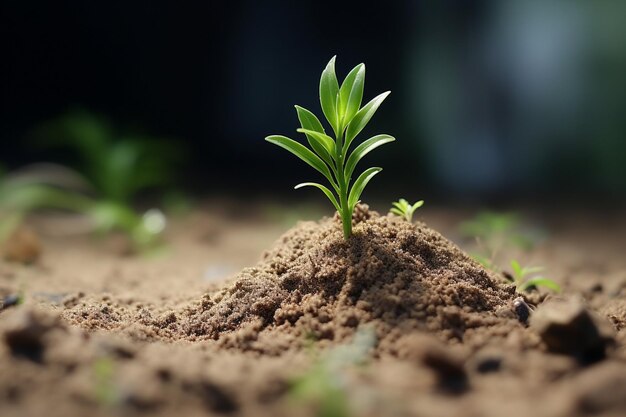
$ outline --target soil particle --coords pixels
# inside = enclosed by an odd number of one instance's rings
[[[614,343],[615,331],[610,323],[587,309],[579,299],[574,298],[570,299],[552,299],[539,306],[531,318],[531,326],[541,337],[547,348],[552,352],[569,354],[574,356],[584,363],[590,363],[604,358],[606,354],[606,349]]]
[[[356,210],[354,234],[348,241],[344,240],[338,218],[327,218],[319,222],[303,222],[285,234],[255,267],[245,269],[226,286],[190,307],[178,318],[181,332],[176,336],[193,340],[209,339],[222,340],[230,347],[265,352],[301,348],[307,337],[341,343],[352,336],[357,325],[373,322],[379,341],[378,352],[391,351],[399,332],[428,331],[443,340],[479,345],[485,342],[473,329],[515,326],[514,317],[498,317],[494,312],[502,308],[511,309],[514,292],[467,256],[453,244],[421,223],[413,225],[395,216],[382,216],[363,205]],[[278,337],[263,337],[271,333]],[[285,344],[285,335],[291,341]],[[155,323],[161,329],[163,323]]]

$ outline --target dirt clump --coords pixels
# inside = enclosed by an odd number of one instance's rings
[[[255,267],[245,269],[228,284],[189,306],[180,314],[155,324],[160,334],[193,340],[214,339],[226,347],[277,354],[284,350],[302,347],[308,339],[332,342],[345,342],[361,324],[373,326],[379,339],[378,352],[398,353],[395,341],[408,332],[417,331],[434,333],[443,341],[481,346],[486,340],[481,329],[491,329],[490,337],[498,335],[505,336],[510,326],[521,326],[512,314],[505,318],[494,313],[500,309],[512,309],[514,290],[497,279],[439,234],[421,223],[411,224],[396,216],[382,216],[363,205],[356,210],[354,234],[348,241],[344,240],[338,219],[326,218],[318,222],[303,222],[285,234]]]

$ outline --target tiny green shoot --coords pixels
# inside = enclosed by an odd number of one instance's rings
[[[550,279],[537,274],[545,269],[542,267],[522,267],[520,263],[516,260],[512,260],[510,264],[513,271],[511,277],[518,293],[528,292],[532,287],[545,287],[556,292],[560,292],[560,286]]]
[[[105,357],[100,357],[94,362],[92,371],[93,373],[94,391],[94,395],[98,403],[102,406],[110,407],[116,405],[120,400],[118,391],[115,382],[115,365],[112,359]]]
[[[412,223],[413,215],[415,210],[423,206],[424,202],[423,200],[418,201],[411,205],[406,199],[401,198],[397,202],[393,202],[392,205],[393,206],[390,210],[390,212],[399,216],[404,217],[407,222]]]
[[[297,131],[306,136],[311,149],[287,137],[280,135],[267,136],[265,140],[287,150],[321,173],[330,183],[332,190],[319,183],[307,182],[296,185],[296,189],[307,186],[315,187],[322,191],[331,202],[342,220],[344,238],[348,239],[352,233],[352,215],[364,189],[368,183],[382,168],[374,167],[364,170],[353,183],[352,177],[357,164],[367,153],[380,146],[395,140],[392,136],[385,134],[377,135],[364,141],[349,153],[352,142],[367,124],[390,92],[381,93],[361,108],[365,76],[365,64],[359,64],[350,71],[340,86],[335,71],[335,57],[333,57],[322,72],[319,89],[320,100],[322,111],[331,127],[334,134],[334,138],[327,134],[321,122],[311,111],[299,106],[295,106],[301,126]]]
[[[475,259],[487,268],[498,271],[498,259],[501,252],[512,248],[516,248],[527,251],[531,249],[536,242],[537,237],[522,228],[522,223],[519,216],[515,213],[502,213],[487,211],[482,211],[476,215],[473,219],[461,223],[459,229],[461,234],[466,237],[475,239],[477,244],[480,249],[480,253],[474,254]]]
[[[290,391],[291,398],[300,402],[314,406],[319,417],[347,417],[351,415],[351,402],[349,396],[347,370],[352,367],[366,364],[371,350],[377,343],[375,333],[372,328],[367,327],[358,329],[351,344],[341,345],[336,347],[324,355],[305,373],[293,381]]]

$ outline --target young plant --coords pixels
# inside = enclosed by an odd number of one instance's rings
[[[319,416],[346,417],[352,415],[350,381],[348,371],[352,368],[366,364],[372,349],[377,343],[375,332],[372,328],[360,328],[355,335],[351,343],[338,346],[327,352],[305,373],[293,381],[290,388],[290,396],[298,402],[314,406]]]
[[[537,274],[543,271],[544,268],[540,267],[522,267],[518,261],[512,260],[510,264],[513,272],[511,276],[507,277],[515,284],[517,293],[525,292],[534,287],[538,287],[542,286],[557,292],[561,290],[560,286],[550,279],[535,274]]]
[[[423,200],[417,201],[413,205],[409,204],[406,199],[401,198],[399,201],[392,203],[393,207],[390,210],[390,212],[399,216],[404,217],[407,222],[412,223],[413,214],[415,210],[423,206],[424,202]]]
[[[181,150],[171,142],[141,134],[117,130],[106,119],[84,111],[74,111],[46,123],[34,132],[41,146],[66,149],[79,158],[77,169],[89,182],[101,197],[109,201],[129,205],[137,194],[151,188],[169,186],[175,173],[175,164],[181,156]]]
[[[501,251],[513,247],[524,250],[530,250],[535,243],[536,237],[531,236],[531,234],[522,230],[521,222],[518,215],[514,213],[500,213],[484,211],[477,214],[474,219],[461,223],[459,228],[462,235],[466,237],[475,239],[480,249],[480,253],[474,255],[474,258],[484,266],[491,269],[499,270],[497,263],[498,257]]]
[[[334,134],[334,138],[328,135],[319,119],[310,111],[300,106],[295,106],[301,126],[297,131],[306,135],[311,150],[298,142],[281,135],[272,135],[264,138],[269,142],[279,146],[289,151],[318,171],[327,179],[333,190],[319,183],[307,182],[296,185],[296,189],[307,186],[316,187],[324,193],[336,209],[342,221],[344,238],[348,239],[352,232],[352,214],[366,185],[382,168],[376,167],[368,168],[352,182],[353,173],[359,161],[368,153],[380,146],[395,140],[392,136],[385,134],[377,135],[364,141],[349,154],[351,145],[356,137],[368,123],[378,108],[390,92],[381,93],[361,108],[365,75],[365,64],[360,64],[350,71],[340,86],[335,72],[335,57],[333,57],[322,72],[319,89],[321,108]]]
[[[139,213],[132,207],[133,199],[139,194],[151,188],[170,186],[174,173],[174,166],[181,156],[180,149],[170,142],[141,135],[117,131],[105,119],[80,111],[71,113],[45,124],[34,133],[43,145],[66,148],[74,152],[80,159],[80,172],[95,192],[86,204],[74,205],[67,209],[85,214],[89,217],[96,231],[103,233],[120,230],[127,234],[137,249],[148,249],[154,246],[165,225],[165,217],[159,209],[151,209],[144,213]]]

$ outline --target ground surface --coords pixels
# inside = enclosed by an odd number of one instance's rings
[[[530,326],[521,322],[514,303],[517,296],[499,275],[487,272],[429,227],[464,245],[457,232],[460,223],[470,212],[425,208],[417,217],[426,223],[409,226],[394,218],[363,214],[353,244],[343,245],[337,225],[329,218],[320,224],[304,223],[284,235],[290,225],[276,220],[294,216],[263,205],[251,215],[237,215],[216,202],[170,225],[167,251],[149,258],[119,255],[119,242],[97,242],[84,238],[45,237],[41,260],[29,267],[0,261],[0,297],[24,293],[25,304],[0,310],[0,416],[164,415],[327,416],[357,415],[368,416],[519,416],[626,415],[626,216],[618,213],[531,212],[528,216],[547,232],[547,238],[529,253],[503,253],[503,260],[514,257],[527,264],[546,266],[548,275],[564,287],[561,295],[534,294],[526,301],[540,304]],[[546,307],[561,300],[594,316],[577,316],[552,342],[542,339],[543,322],[555,319]]]

